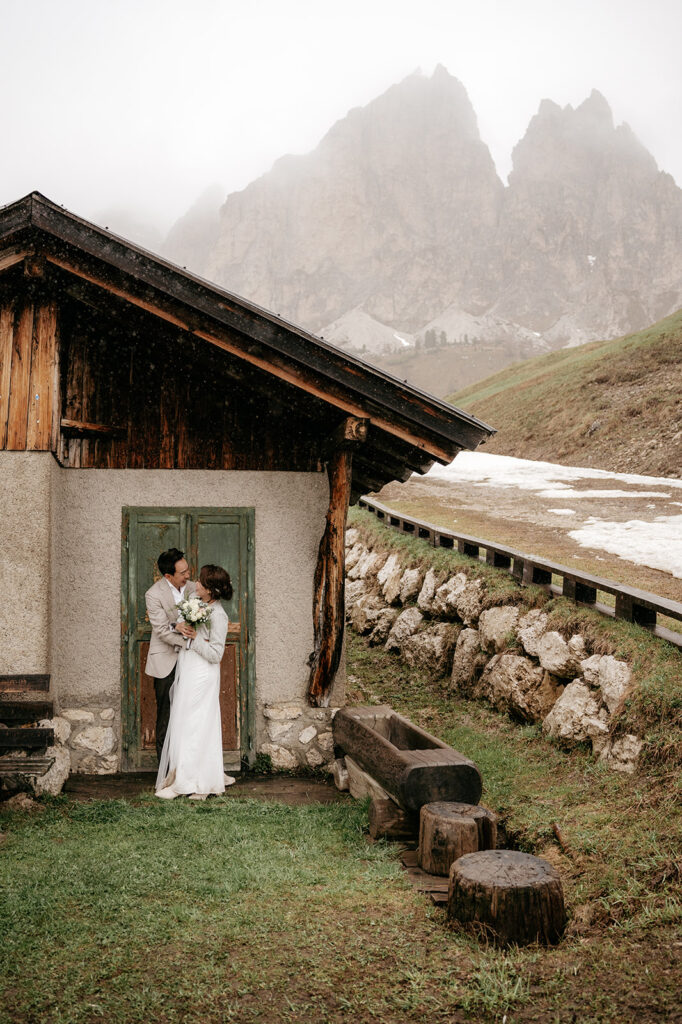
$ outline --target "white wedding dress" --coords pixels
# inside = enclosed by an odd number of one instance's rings
[[[209,625],[200,627],[189,649],[183,648],[179,654],[175,679],[170,692],[171,707],[168,727],[161,755],[156,782],[156,793],[163,789],[167,795],[198,794],[222,794],[225,790],[219,697],[220,681],[220,663],[224,650],[229,619],[219,601],[213,604]]]

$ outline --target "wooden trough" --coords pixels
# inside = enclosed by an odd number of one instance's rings
[[[342,708],[336,713],[333,725],[334,744],[371,776],[405,810],[417,813],[424,804],[440,801],[450,801],[478,805],[482,790],[481,776],[475,764],[454,749],[418,727],[386,705]]]

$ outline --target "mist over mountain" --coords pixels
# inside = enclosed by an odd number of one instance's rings
[[[500,180],[464,86],[441,66],[429,78],[418,72],[336,123],[311,154],[280,158],[270,171],[219,205],[215,191],[204,196],[173,228],[164,250],[170,258],[338,344],[352,348],[441,395],[506,364],[544,350],[617,336],[643,327],[682,306],[682,192],[625,125],[615,126],[608,102],[596,91],[576,109],[543,100],[523,139],[515,146],[508,186]]]

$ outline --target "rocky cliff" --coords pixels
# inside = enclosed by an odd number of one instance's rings
[[[390,369],[402,376],[400,361],[409,360],[409,376],[421,384],[418,365],[439,350],[438,364],[451,364],[445,389],[457,386],[457,367],[467,367],[467,381],[486,374],[492,357],[498,366],[545,349],[613,336],[642,327],[682,305],[682,192],[624,125],[616,127],[606,100],[596,91],[576,110],[544,100],[513,155],[513,171],[505,188],[479,132],[474,111],[462,84],[440,66],[430,78],[417,73],[335,124],[311,154],[285,157],[243,191],[229,195],[218,215],[214,197],[188,213],[172,232],[167,249],[169,256],[226,287],[338,343],[391,362]]]

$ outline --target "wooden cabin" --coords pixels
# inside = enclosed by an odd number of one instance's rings
[[[280,766],[323,763],[331,757],[330,710],[344,703],[343,628],[343,543],[347,505],[363,493],[453,459],[461,448],[473,449],[492,432],[491,428],[263,310],[158,258],[33,193],[0,211],[0,512],[2,520],[3,643],[0,647],[0,687],[6,691],[40,689],[52,708],[57,737],[70,751],[72,770],[101,773],[154,767],[154,691],[144,669],[149,633],[143,594],[155,579],[157,554],[172,546],[183,549],[194,569],[207,561],[225,565],[235,584],[221,690],[225,763],[234,767],[264,751]]]

